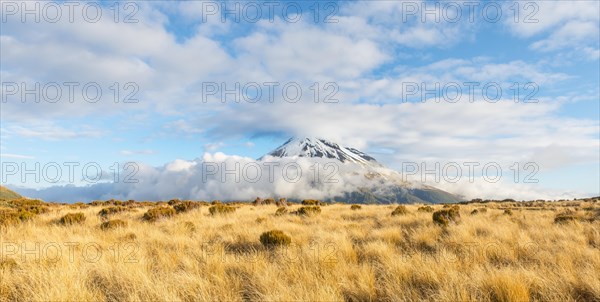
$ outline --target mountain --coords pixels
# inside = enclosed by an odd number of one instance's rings
[[[335,194],[325,200],[352,203],[387,204],[392,203],[454,203],[462,201],[460,197],[428,185],[404,180],[401,174],[384,166],[371,156],[354,148],[344,146],[321,138],[301,137],[293,137],[277,148],[259,159],[265,161],[276,158],[293,160],[306,159],[321,163],[325,162],[335,163],[337,167],[336,171],[341,182],[330,183],[324,182],[314,184],[315,188]],[[333,186],[337,186],[334,190]]]
[[[0,200],[9,200],[22,198],[23,197],[19,194],[5,187],[0,185]]]
[[[350,162],[365,165],[380,165],[374,158],[353,148],[344,147],[324,139],[316,138],[291,138],[278,148],[267,154],[269,156],[282,158],[295,156],[300,157],[323,158],[334,159],[344,163]]]

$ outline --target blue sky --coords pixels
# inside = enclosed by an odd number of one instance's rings
[[[121,3],[116,11],[113,2],[100,3],[102,17],[94,23],[81,17],[82,2],[72,23],[65,14],[55,23],[48,22],[40,9],[41,22],[21,21],[23,5],[35,9],[36,2],[2,1],[1,66],[3,101],[1,105],[1,161],[28,167],[64,162],[95,163],[107,171],[115,163],[133,162],[159,167],[179,159],[191,160],[219,152],[258,159],[293,135],[324,137],[363,150],[390,167],[401,171],[402,163],[497,162],[507,171],[513,163],[535,162],[539,167],[536,184],[505,182],[501,184],[436,184],[444,189],[472,197],[552,198],[600,195],[600,56],[599,5],[597,1],[518,2],[519,12],[515,19],[513,2],[493,2],[503,13],[496,23],[485,19],[483,10],[490,2],[482,2],[471,14],[464,2],[439,2],[437,12],[441,20],[422,20],[424,8],[435,9],[435,2],[404,1],[332,2],[282,1],[277,8],[302,8],[302,14],[286,16],[280,9],[270,15],[264,2],[165,2],[160,1]],[[221,100],[202,91],[203,83],[226,83],[227,87],[264,82],[297,83],[303,90],[301,101],[289,103],[279,95],[270,100],[265,97],[255,103]],[[12,90],[14,84],[29,86],[68,82],[97,83],[104,95],[97,103],[88,103],[79,94],[69,103],[64,84],[62,97],[54,103],[24,99]],[[497,103],[484,100],[479,89],[473,102],[464,97],[452,104],[439,94],[408,97],[403,85],[414,84],[432,87],[467,82],[499,85],[504,91]],[[7,175],[5,163],[3,183],[16,187],[40,188],[55,185],[87,185],[82,181],[36,182],[31,176],[22,181],[20,173]],[[236,3],[243,8],[261,7],[262,19],[255,21],[242,14],[238,23],[229,14],[222,20],[223,9],[235,9]],[[538,103],[514,102],[511,95],[514,82],[522,88],[530,82],[538,89],[533,97]],[[310,86],[317,81],[322,97],[336,87],[335,104],[316,103]],[[444,21],[450,3],[461,9],[462,15],[453,22]],[[123,103],[124,96],[134,88],[125,84],[134,82],[136,103]],[[119,103],[114,103],[114,82],[120,88]],[[324,22],[323,16],[331,13],[334,23]],[[124,23],[128,14],[136,23]],[[206,10],[214,8],[219,11],[209,14]],[[65,11],[64,2],[55,2]],[[314,9],[320,12],[316,23]]]

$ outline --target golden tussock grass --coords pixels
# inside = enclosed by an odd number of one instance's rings
[[[321,207],[319,215],[293,215],[303,206],[291,204],[288,211],[278,211],[276,205],[236,205],[235,210],[220,210],[225,206],[216,202],[211,214],[208,206],[198,206],[183,202],[174,202],[171,206],[181,205],[178,212],[168,205],[131,205],[128,211],[110,211],[110,221],[97,213],[114,203],[87,207],[49,206],[49,210],[32,218],[0,226],[0,301],[7,301],[376,301],[600,301],[600,223],[598,216],[600,204],[592,202],[579,202],[577,206],[553,203],[531,206],[510,204],[512,215],[505,215],[506,204],[495,203],[461,205],[457,208],[432,205],[432,209],[418,210],[423,205],[406,205],[402,215],[389,215],[397,206],[383,205],[362,205],[358,212],[348,205],[336,204]],[[462,213],[460,222],[441,226],[433,221],[433,212],[442,211]],[[77,223],[56,224],[64,216]],[[583,217],[576,220],[556,217]],[[469,215],[477,208],[477,215]]]

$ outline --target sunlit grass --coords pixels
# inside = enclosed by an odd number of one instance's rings
[[[110,223],[98,212],[109,206],[51,206],[48,211],[32,218],[0,227],[0,300],[47,301],[67,300],[138,301],[156,300],[181,301],[306,301],[411,301],[418,300],[441,301],[595,301],[600,300],[600,225],[597,202],[563,202],[524,207],[517,204],[492,203],[460,205],[461,220],[444,226],[433,222],[431,210],[418,209],[424,205],[407,205],[402,215],[391,215],[397,205],[362,205],[360,210],[353,210],[350,205],[323,205],[317,215],[294,215],[303,205],[288,206],[285,212],[274,205],[235,205],[236,210],[223,215],[210,215],[209,206],[185,206],[185,211],[167,215],[153,215],[150,221],[142,219],[152,205],[130,205],[127,211],[110,211]],[[65,225],[56,222],[66,215],[80,212],[85,216],[85,220]],[[175,205],[162,204],[153,213],[158,214]],[[580,218],[554,220],[563,213]],[[442,211],[442,205],[433,205],[433,210]],[[510,208],[513,215],[503,214]]]

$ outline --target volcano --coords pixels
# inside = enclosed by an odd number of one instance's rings
[[[321,138],[303,137],[293,137],[277,148],[257,160],[262,161],[269,161],[279,159],[296,160],[300,159],[313,161],[317,163],[324,163],[335,164],[340,177],[344,182],[344,191],[325,199],[329,201],[352,203],[375,204],[408,203],[454,203],[462,201],[461,197],[425,184],[405,180],[400,173],[384,166],[371,156],[354,148],[343,146],[337,143]],[[314,186],[325,191],[329,191],[326,187],[332,183],[323,182],[314,184]]]

